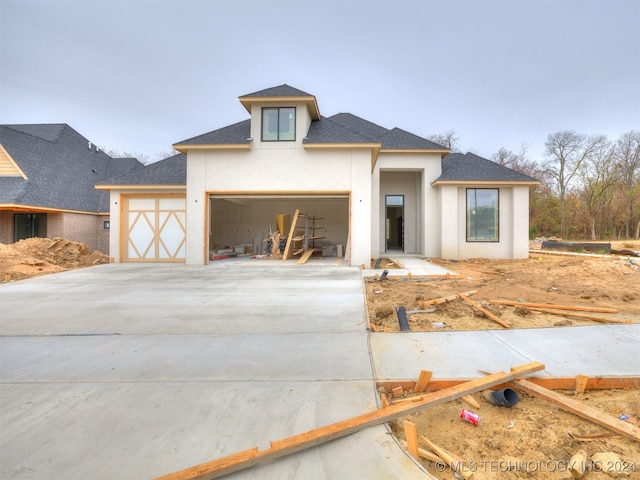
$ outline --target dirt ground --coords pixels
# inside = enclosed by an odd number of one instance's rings
[[[568,467],[570,459],[581,450],[585,450],[587,471],[583,478],[596,480],[614,477],[640,479],[640,443],[613,433],[604,428],[528,395],[518,392],[519,402],[511,408],[492,406],[480,392],[472,396],[481,405],[479,410],[458,399],[405,417],[417,425],[418,436],[423,435],[435,444],[460,457],[473,479],[573,479]],[[637,390],[588,390],[581,394],[563,391],[559,392],[610,415],[635,414],[638,419],[640,396]],[[437,479],[455,479],[454,473],[442,463],[423,460],[422,464]],[[463,408],[480,415],[477,427],[458,417]],[[405,439],[403,420],[392,423],[392,430],[397,437]],[[614,454],[601,462],[595,454]],[[605,466],[613,466],[613,472],[605,473]],[[419,446],[430,451],[421,440]]]
[[[61,238],[50,239],[46,238],[30,238],[11,244],[0,244],[0,283],[25,279],[37,276],[60,272],[72,269],[81,268],[109,262],[109,257],[103,253],[98,251],[91,252],[87,245]]]
[[[640,258],[532,253],[527,260],[499,261],[477,259],[465,261],[431,260],[459,274],[462,278],[430,279],[371,280],[366,283],[367,301],[371,326],[374,331],[399,332],[396,306],[405,306],[411,331],[423,331],[501,329],[505,327],[486,317],[478,315],[470,304],[459,299],[436,305],[422,305],[422,301],[478,290],[470,298],[513,328],[527,328],[601,324],[602,321],[540,313],[529,308],[492,304],[489,300],[496,300],[617,309],[618,314],[581,311],[567,311],[616,322],[640,323]],[[461,458],[474,479],[572,479],[567,462],[581,449],[586,453],[586,479],[623,478],[640,479],[640,443],[611,433],[606,429],[558,408],[543,400],[518,392],[519,402],[512,408],[492,406],[481,393],[473,395],[481,408],[477,409],[458,399],[405,418],[417,425],[418,434]],[[581,394],[559,392],[614,416],[627,415],[631,420],[640,419],[640,389],[589,390]],[[439,479],[455,479],[455,474],[444,464],[422,459],[422,463],[433,476]],[[458,417],[463,408],[478,414],[481,418],[477,427]],[[403,418],[391,424],[394,434],[401,439],[405,439]],[[640,243],[625,243],[617,248],[640,250]],[[398,268],[383,262],[382,268]],[[608,465],[614,467],[611,472],[603,472]],[[606,454],[603,460],[595,454]],[[421,441],[420,447],[429,450]],[[640,364],[640,358],[631,359]]]
[[[469,299],[486,309],[512,328],[524,328],[597,324],[607,321],[614,323],[640,323],[640,257],[613,256],[607,257],[537,253],[524,260],[489,260],[477,259],[462,261],[429,260],[459,274],[462,278],[442,279],[386,279],[382,282],[372,279],[366,282],[367,301],[370,324],[373,330],[393,332],[400,330],[396,310],[397,306],[404,306],[408,314],[409,326],[412,331],[501,329],[505,327],[483,315],[468,303],[459,299],[442,304],[425,306],[420,302],[477,290]],[[489,303],[493,300],[616,309],[617,314],[582,311],[564,311],[570,313],[606,320],[592,320],[539,312],[523,306],[517,307]],[[630,248],[640,250],[640,243],[624,243]]]

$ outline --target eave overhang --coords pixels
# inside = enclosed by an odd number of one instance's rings
[[[541,185],[539,181],[495,181],[463,180],[437,180],[430,184],[433,186],[447,185],[469,187],[475,187],[479,185],[488,187],[495,186],[528,186],[528,187]]]
[[[0,204],[0,211],[26,212],[47,213],[59,214],[64,213],[70,213],[94,215],[108,215],[110,212],[95,212],[85,211],[66,209],[60,209],[51,207],[33,206],[21,204]]]
[[[101,184],[99,185],[94,185],[95,189],[108,191],[111,190],[151,190],[155,191],[159,190],[163,191],[170,190],[177,190],[186,191],[186,185],[182,185],[152,184]]]
[[[247,96],[243,97],[239,97],[239,100],[248,112],[251,113],[251,108],[253,104],[259,104],[265,106],[286,106],[286,104],[303,103],[307,106],[313,120],[320,120],[320,115],[319,108],[315,96],[298,96],[266,97]]]
[[[207,150],[230,151],[247,150],[251,149],[250,143],[244,144],[174,144],[173,148],[183,154],[187,154],[188,151]]]
[[[445,149],[440,150],[422,149],[386,149],[382,148],[379,153],[407,154],[440,154],[441,159],[451,152]]]

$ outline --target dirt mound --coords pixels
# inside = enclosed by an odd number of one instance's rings
[[[78,268],[88,267],[99,264],[109,263],[109,257],[103,253],[98,251],[91,252],[85,244],[62,238],[30,238],[8,245],[0,243],[0,281],[8,281],[21,279]]]

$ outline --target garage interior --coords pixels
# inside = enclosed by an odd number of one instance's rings
[[[349,195],[278,196],[236,195],[217,195],[211,194],[209,198],[209,259],[218,254],[230,252],[243,255],[258,255],[265,254],[268,239],[278,230],[277,221],[278,216],[289,215],[292,222],[297,209],[301,214],[296,224],[295,233],[296,237],[307,234],[309,247],[315,249],[313,256],[336,257],[345,255],[349,234]],[[288,237],[289,231],[279,233]],[[289,230],[287,225],[283,230]]]

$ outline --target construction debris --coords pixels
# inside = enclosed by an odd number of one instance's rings
[[[158,478],[163,480],[210,479],[218,478],[224,475],[245,469],[256,464],[275,459],[337,439],[372,426],[383,424],[400,418],[453,400],[494,386],[544,370],[544,364],[537,362],[531,362],[512,368],[509,373],[501,372],[486,377],[478,378],[457,386],[431,393],[417,402],[393,405],[355,417],[280,440],[271,442],[271,448],[260,451],[257,447],[192,467]]]

